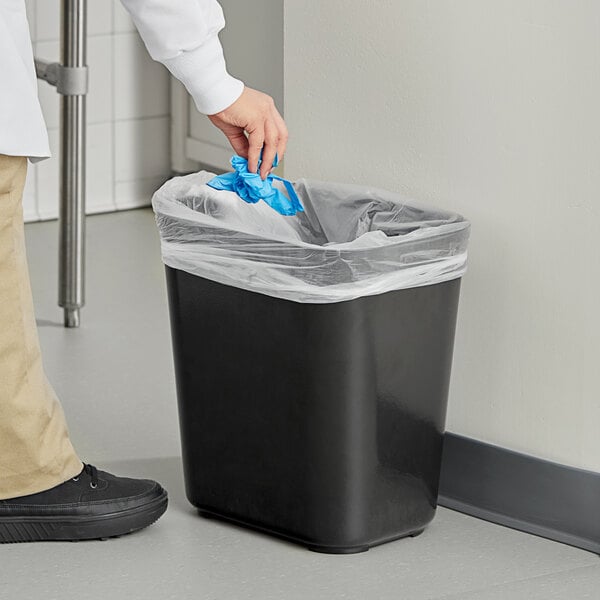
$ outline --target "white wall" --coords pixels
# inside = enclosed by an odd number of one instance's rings
[[[87,104],[88,137],[87,142],[87,212],[100,212],[148,204],[152,193],[170,173],[169,128],[169,75],[164,67],[151,61],[130,19],[118,0],[88,0],[88,64],[90,68],[90,86]],[[58,211],[59,95],[44,82],[39,82],[39,94],[48,127],[53,158],[30,167],[24,199],[25,220],[56,218]],[[26,0],[35,54],[41,59],[59,60],[60,0]]]
[[[596,0],[377,0],[285,0],[285,114],[292,135],[286,161],[286,175],[368,183],[411,193],[415,198],[464,213],[473,222],[469,273],[464,277],[451,390],[448,427],[451,431],[559,462],[600,471],[600,3]]]

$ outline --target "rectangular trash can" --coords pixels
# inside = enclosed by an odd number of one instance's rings
[[[400,537],[419,535],[435,515],[448,391],[460,282],[460,277],[333,302],[300,302],[226,284],[172,265],[180,263],[169,256],[166,269],[187,498],[203,515],[221,518],[268,532],[305,545],[312,550],[331,553],[355,553]],[[173,243],[174,217],[157,210],[163,243]],[[203,231],[186,229],[183,253]],[[198,189],[191,194],[176,193],[178,198],[197,197]],[[460,243],[461,252],[465,251],[466,237]],[[252,251],[255,258],[260,249],[256,245]]]

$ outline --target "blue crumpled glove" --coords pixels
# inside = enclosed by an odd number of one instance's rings
[[[235,154],[231,159],[231,164],[235,171],[216,176],[206,184],[217,190],[235,191],[245,202],[254,204],[261,199],[279,213],[286,216],[292,216],[304,210],[291,182],[275,175],[269,174],[266,179],[262,180],[259,174],[248,172],[248,160]],[[282,181],[287,191],[289,198],[272,185],[273,180]],[[277,155],[273,163],[274,168],[279,164]],[[260,160],[258,166],[260,170]]]

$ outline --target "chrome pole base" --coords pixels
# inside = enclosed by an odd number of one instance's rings
[[[64,326],[67,328],[76,328],[80,326],[80,308],[64,308]]]

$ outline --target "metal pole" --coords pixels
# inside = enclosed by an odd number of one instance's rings
[[[85,203],[86,97],[84,93],[61,95],[60,196],[59,225],[59,304],[64,310],[64,327],[78,327],[80,322],[80,309],[84,304],[85,238]],[[86,66],[86,30],[87,0],[63,0],[62,5],[61,34],[62,41],[61,52],[61,61],[63,66],[69,68],[81,68]]]

